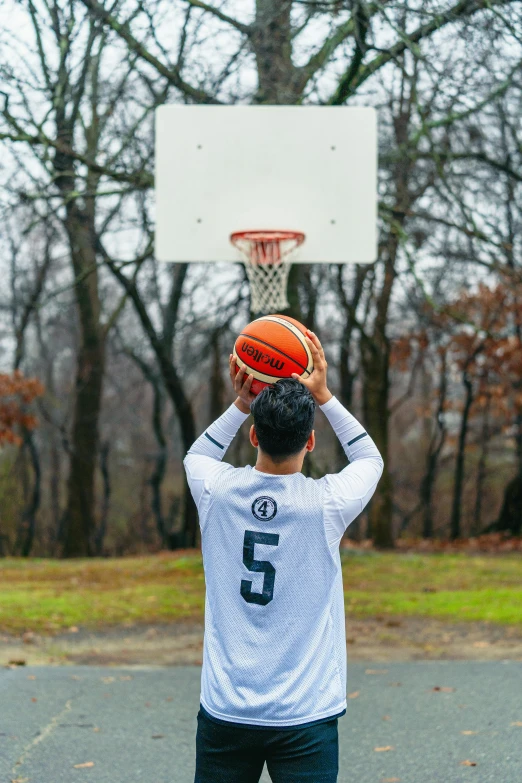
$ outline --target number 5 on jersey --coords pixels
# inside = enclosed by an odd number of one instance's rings
[[[251,571],[264,573],[262,593],[257,593],[252,591],[252,581],[248,580],[241,580],[241,594],[244,600],[250,603],[266,606],[273,599],[273,595],[276,571],[273,565],[268,561],[255,560],[255,543],[273,546],[278,546],[279,540],[279,534],[267,533],[252,531],[245,531],[243,547],[243,561],[246,567]]]

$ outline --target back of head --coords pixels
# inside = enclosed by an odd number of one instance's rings
[[[252,403],[251,408],[260,449],[276,462],[280,462],[302,451],[306,444],[313,428],[315,412],[315,402],[309,390],[296,379],[282,379],[272,386],[265,387]]]

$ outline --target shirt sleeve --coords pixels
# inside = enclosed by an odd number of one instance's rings
[[[350,464],[337,474],[328,474],[322,480],[325,485],[324,521],[327,539],[331,552],[335,551],[348,526],[363,510],[373,495],[383,471],[384,463],[376,444],[355,417],[334,397],[320,407],[330,423],[341,444]]]
[[[188,452],[184,460],[184,465],[190,490],[199,512],[201,523],[206,499],[208,499],[212,483],[222,472],[232,468],[230,464],[222,462],[223,456],[237,432],[249,415],[241,412],[233,403],[195,442]]]

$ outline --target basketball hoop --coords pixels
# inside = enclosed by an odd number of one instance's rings
[[[255,230],[231,233],[230,242],[242,253],[251,291],[251,310],[255,313],[265,313],[276,312],[287,309],[289,305],[287,298],[287,286],[289,273],[291,266],[290,259],[294,251],[304,242],[305,234],[297,231]]]

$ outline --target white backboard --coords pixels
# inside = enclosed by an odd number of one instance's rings
[[[259,106],[201,106],[163,105],[156,111],[156,257],[161,261],[202,261],[237,262],[241,255],[229,242],[231,232],[246,230],[292,230],[305,232],[306,238],[293,260],[302,262],[369,263],[375,261],[377,250],[377,142],[376,113],[372,108]]]

